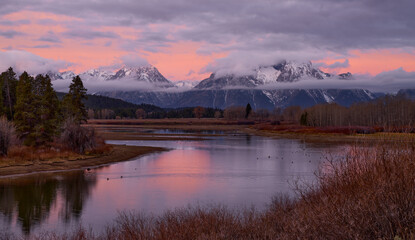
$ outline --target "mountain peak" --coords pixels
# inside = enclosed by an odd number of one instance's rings
[[[236,76],[232,74],[218,77],[214,74],[213,74],[208,78],[200,82],[195,88],[200,89],[219,89],[229,87],[235,88],[236,87],[245,87],[250,88],[262,85],[284,82],[292,82],[299,81],[300,79],[305,77],[317,79],[323,79],[331,76],[317,68],[314,68],[311,62],[306,62],[282,61],[276,64],[267,66],[261,66],[254,70],[252,75]]]
[[[342,73],[338,75],[339,79],[344,80],[349,80],[353,79],[353,75],[349,72],[345,73]]]
[[[78,75],[82,78],[80,79],[91,80],[107,81],[118,80],[122,80],[126,78],[137,81],[141,82],[148,83],[156,87],[160,87],[164,88],[169,87],[174,87],[174,84],[168,80],[160,73],[156,67],[149,65],[148,66],[134,67],[130,67],[124,66],[116,71],[115,73],[101,69],[91,69],[84,72]],[[52,80],[71,80],[75,75],[73,72],[67,71],[66,72],[56,73],[48,73]]]
[[[158,69],[153,66],[149,65],[150,66],[134,67],[127,67],[125,66],[118,70],[115,74],[111,76],[108,80],[116,80],[124,78],[128,78],[136,80],[141,82],[145,82],[165,87],[174,87],[174,84],[172,83],[163,76],[158,70]]]

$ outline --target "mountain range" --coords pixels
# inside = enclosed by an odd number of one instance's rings
[[[298,82],[308,78],[324,82],[327,79],[339,79],[344,80],[353,79],[351,72],[337,75],[326,73],[313,66],[311,62],[301,63],[283,61],[275,65],[258,67],[248,74],[240,75],[232,74],[224,75],[212,74],[207,78],[199,82],[189,82],[183,81],[174,83],[165,78],[154,66],[136,67],[123,67],[115,72],[93,69],[80,74],[81,79],[91,82],[98,81],[120,83],[128,81],[131,86],[131,90],[120,90],[112,89],[96,92],[95,94],[119,99],[136,104],[146,103],[168,108],[172,108],[202,106],[223,109],[230,106],[243,106],[249,103],[256,109],[264,108],[271,109],[278,107],[283,108],[294,105],[306,107],[322,103],[336,103],[347,106],[357,102],[368,101],[375,99],[376,95],[365,89],[283,89],[279,88],[279,84],[290,82]],[[52,80],[67,80],[76,75],[70,71],[59,73],[48,73]],[[137,86],[144,83],[148,85],[142,89]]]

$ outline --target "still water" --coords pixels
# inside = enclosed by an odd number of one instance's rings
[[[28,234],[43,231],[70,231],[81,224],[100,232],[117,217],[119,211],[128,210],[137,210],[149,213],[159,214],[166,210],[191,205],[207,205],[222,204],[232,208],[246,207],[265,208],[273,196],[280,194],[293,195],[294,184],[298,180],[310,183],[315,179],[315,174],[328,152],[337,152],[345,146],[330,146],[322,144],[312,144],[290,139],[275,139],[239,134],[233,135],[208,137],[207,141],[108,141],[108,143],[147,146],[157,146],[169,148],[169,151],[147,155],[128,161],[86,170],[40,174],[0,179],[0,231],[11,231],[17,234]]]

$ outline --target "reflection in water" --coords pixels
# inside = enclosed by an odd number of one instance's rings
[[[12,225],[14,218],[21,227],[22,232],[26,234],[30,233],[33,227],[40,224],[48,218],[52,208],[56,207],[61,208],[61,216],[63,221],[68,222],[72,217],[77,218],[81,215],[84,203],[88,196],[91,188],[95,185],[96,179],[95,175],[85,175],[82,170],[72,173],[66,173],[51,175],[42,174],[36,175],[32,175],[20,178],[8,179],[1,179],[0,184],[0,213],[2,213],[4,221],[9,225]],[[58,202],[58,195],[65,201],[61,206],[56,206]]]
[[[171,194],[179,194],[177,195],[189,194],[196,191],[201,188],[201,184],[204,182],[202,178],[198,178],[190,177],[196,175],[201,176],[209,172],[209,154],[205,151],[196,151],[176,150],[167,155],[163,155],[156,161],[149,163],[147,167],[157,170],[156,174],[174,176],[174,178],[168,177],[160,178],[152,188],[157,189],[164,189]]]
[[[310,183],[315,179],[314,173],[321,165],[323,153],[330,149],[335,151],[344,146],[328,146],[324,144],[312,144],[290,139],[274,139],[233,133],[231,136],[212,136],[206,141],[113,141],[109,143],[120,144],[167,147],[173,150],[149,155],[132,160],[97,168],[90,171],[77,171],[65,173],[52,173],[0,179],[0,231],[6,228],[17,234],[23,233],[27,235],[45,230],[67,231],[76,228],[80,224],[87,228],[91,227],[98,232],[103,230],[118,214],[120,210],[137,210],[149,213],[159,214],[166,210],[198,204],[204,205],[221,204],[234,208],[254,206],[258,209],[263,209],[273,196],[280,193],[293,195],[292,184],[298,177]],[[173,133],[183,133],[178,131]]]
[[[251,145],[251,135],[247,134],[246,137],[246,143],[248,146]]]

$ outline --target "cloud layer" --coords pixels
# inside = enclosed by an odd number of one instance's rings
[[[335,60],[330,64],[321,64],[321,67],[332,69],[347,69],[353,66],[351,51],[375,51],[385,49],[395,49],[414,58],[415,54],[415,1],[411,0],[386,1],[382,0],[284,0],[277,1],[263,0],[176,0],[172,1],[156,0],[125,0],[121,1],[105,0],[73,0],[69,1],[31,0],[3,0],[0,12],[0,48],[26,50],[51,59],[53,54],[60,55],[67,61],[76,62],[78,66],[99,64],[105,65],[118,60],[123,56],[140,56],[136,59],[138,65],[143,63],[142,59],[156,65],[162,65],[164,54],[174,54],[178,62],[182,61],[180,78],[174,72],[166,74],[175,76],[176,80],[183,80],[191,70],[201,76],[213,72],[230,72],[243,74],[260,65],[270,65],[282,59],[302,61],[306,60],[321,61],[327,59]],[[192,61],[210,61],[199,65],[188,68],[189,54],[177,48],[187,43],[193,43],[198,48],[191,53]],[[385,70],[388,63],[379,63],[378,69]],[[165,67],[169,72],[174,67]]]
[[[4,71],[10,67],[12,67],[16,72],[21,73],[26,70],[30,74],[41,74],[45,73],[49,71],[56,72],[60,69],[63,69],[68,67],[72,64],[65,61],[59,60],[54,60],[43,58],[39,56],[26,51],[14,50],[5,51],[4,52],[0,51],[0,67],[1,71]]]

